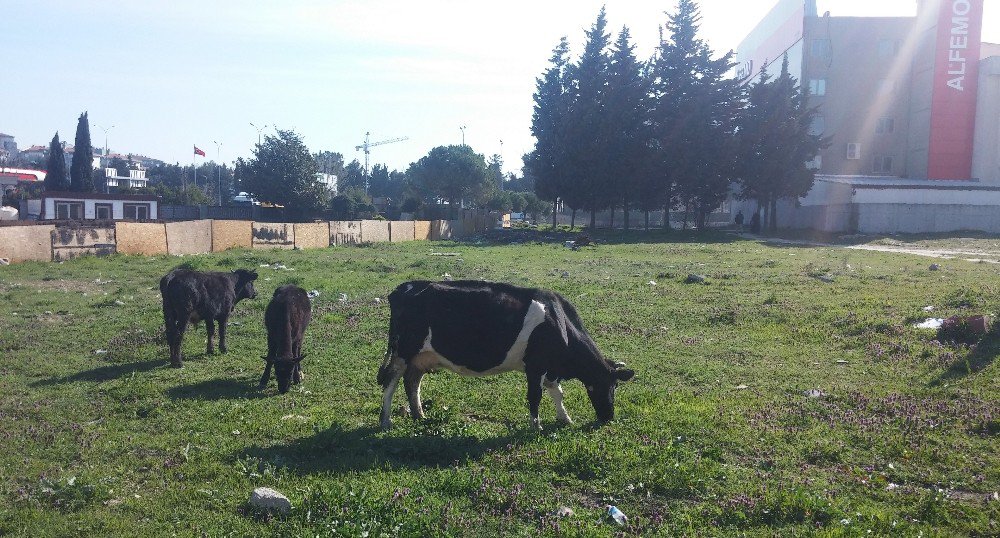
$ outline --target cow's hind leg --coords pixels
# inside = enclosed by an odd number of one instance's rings
[[[384,365],[379,371],[379,380],[383,386],[383,397],[380,420],[380,426],[383,430],[387,430],[391,428],[391,408],[393,395],[405,371],[405,364],[403,360],[398,357],[394,357]]]
[[[527,397],[531,424],[535,429],[542,430],[539,418],[539,408],[542,395],[542,387],[544,376],[541,372],[526,371],[528,386]]]
[[[411,415],[414,420],[424,419],[424,416],[420,394],[420,383],[425,372],[421,369],[411,364],[406,369],[403,377],[405,390],[407,394]]]
[[[555,381],[550,381],[543,376],[543,384],[548,391],[554,403],[558,420],[566,424],[572,424],[573,422],[565,408],[563,403],[564,395],[560,384]]]
[[[173,327],[172,331],[168,331],[168,339],[172,340],[170,343],[170,362],[172,367],[179,368],[183,367],[182,360],[182,347],[183,337],[188,325],[188,318],[184,315],[178,315],[174,312]]]
[[[207,335],[207,341],[206,354],[210,355],[214,354],[214,345],[215,325],[214,320],[210,318],[206,318],[205,320]]]

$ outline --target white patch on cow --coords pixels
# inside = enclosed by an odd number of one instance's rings
[[[380,425],[383,430],[388,430],[391,426],[391,407],[393,395],[404,372],[405,364],[400,358],[397,357],[392,359],[393,366],[392,377],[387,384],[384,390],[380,420]]]
[[[545,321],[545,307],[542,303],[533,300],[524,318],[521,329],[508,351],[502,363],[490,369],[480,372],[455,364],[443,356],[434,349],[432,343],[432,332],[430,328],[419,353],[432,353],[437,359],[437,365],[463,376],[472,377],[479,377],[493,375],[510,371],[524,371],[524,365],[523,361],[529,339],[534,329]]]
[[[411,284],[407,284],[405,289],[404,293],[408,293],[413,289],[413,285]]]

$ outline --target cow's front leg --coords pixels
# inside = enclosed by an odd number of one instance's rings
[[[554,403],[558,420],[566,424],[572,424],[573,422],[565,408],[563,402],[564,398],[564,394],[560,384],[555,381],[550,381],[543,377],[543,383]]]
[[[210,318],[206,318],[205,320],[207,335],[207,343],[206,354],[210,355],[214,354],[214,345],[215,325],[214,321]]]
[[[293,384],[299,384],[304,378],[304,374],[301,367],[301,363],[297,363],[294,368],[293,372],[292,381]]]
[[[539,372],[531,372],[526,372],[528,387],[527,396],[531,425],[538,430],[542,429],[539,418],[539,409],[542,392],[543,374]]]
[[[414,420],[419,420],[425,418],[422,407],[420,392],[420,383],[425,372],[419,368],[411,364],[406,368],[403,379],[404,381],[404,387],[406,391],[411,415]]]
[[[175,368],[180,368],[183,366],[182,361],[182,345],[184,333],[186,330],[188,323],[187,318],[181,318],[176,321],[174,330],[173,341],[170,345],[170,358],[171,366]]]
[[[272,363],[270,360],[266,360],[265,368],[263,374],[260,379],[258,387],[261,391],[266,388],[269,381],[272,367]]]
[[[218,320],[219,324],[219,349],[221,353],[228,353],[227,340],[227,333],[228,317],[223,317]]]
[[[383,431],[391,429],[391,408],[393,395],[405,370],[400,359],[397,358],[393,360],[401,363],[392,365],[392,369],[388,374],[389,376],[384,387],[382,406],[380,420],[380,426]]]

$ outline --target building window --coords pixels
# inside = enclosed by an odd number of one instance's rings
[[[55,205],[56,215],[56,219],[65,220],[78,220],[83,218],[83,202],[56,202]]]
[[[811,46],[811,54],[813,57],[824,58],[831,56],[832,47],[830,39],[822,38],[824,39],[813,39]]]
[[[825,131],[825,117],[821,115],[817,115],[813,117],[813,118],[808,131],[810,135],[818,136],[823,134]]]
[[[113,219],[113,213],[112,204],[107,204],[99,203],[95,205],[95,219],[102,220],[109,220]]]
[[[878,56],[883,59],[891,58],[898,53],[899,43],[898,41],[889,39],[880,39],[878,42]]]
[[[124,218],[134,220],[149,220],[150,208],[149,204],[124,204]]]
[[[847,146],[846,158],[849,160],[857,160],[861,159],[861,144],[856,142],[852,143],[848,143]]]
[[[894,132],[894,119],[889,117],[878,118],[876,125],[876,134],[890,134]]]
[[[816,96],[825,96],[826,92],[826,79],[810,79],[809,84],[809,90],[811,95]]]
[[[893,162],[892,156],[881,155],[874,156],[873,173],[885,175],[886,174],[892,174],[892,166]]]

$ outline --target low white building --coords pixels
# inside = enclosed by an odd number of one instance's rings
[[[158,196],[67,192],[44,192],[41,198],[41,209],[40,220],[158,220]]]

